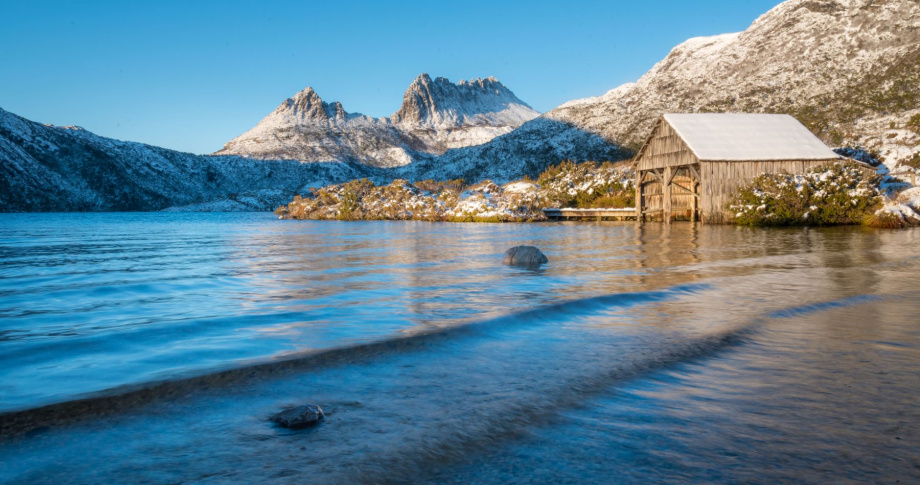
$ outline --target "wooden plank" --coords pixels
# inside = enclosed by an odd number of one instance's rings
[[[544,214],[548,219],[581,220],[598,220],[609,219],[622,220],[637,218],[637,210],[634,208],[587,208],[583,209],[571,208],[562,208],[560,209],[543,209]]]
[[[641,182],[644,175],[643,171],[639,170],[637,166],[636,171],[636,180],[635,185],[636,193],[635,198],[636,214],[637,220],[641,221],[643,217],[642,211],[643,207],[643,203],[642,184]]]
[[[666,167],[663,178],[664,181],[663,206],[665,221],[669,223],[671,222],[672,209],[671,190],[671,181],[673,177],[673,167]]]

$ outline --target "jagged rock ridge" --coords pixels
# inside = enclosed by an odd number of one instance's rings
[[[481,144],[511,131],[539,114],[518,98],[495,78],[476,79],[455,84],[441,77],[432,80],[428,74],[422,74],[415,79],[406,91],[400,108],[392,117],[375,119],[364,115],[347,113],[339,102],[325,103],[310,87],[286,100],[252,129],[227,143],[217,154],[235,154],[258,158],[290,159],[308,162],[334,160],[355,162],[378,167],[402,166],[431,155],[439,155],[450,149]]]

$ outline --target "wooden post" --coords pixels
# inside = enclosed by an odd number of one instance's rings
[[[916,172],[911,172],[911,185],[914,187],[916,187]]]
[[[697,221],[698,202],[697,189],[700,184],[696,181],[691,181],[691,187],[692,191],[691,200],[691,213],[690,217],[692,223]]]
[[[672,168],[670,166],[665,168],[663,180],[663,216],[665,222],[670,223],[671,221],[671,194]]]
[[[635,190],[636,188],[635,205],[636,221],[641,222],[643,218],[642,209],[643,202],[642,199],[642,181],[643,175],[637,166],[636,171],[636,177]]]

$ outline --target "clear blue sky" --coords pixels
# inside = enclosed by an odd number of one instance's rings
[[[166,0],[144,2],[0,0],[0,108],[44,123],[80,125],[100,135],[198,153],[210,153],[258,122],[284,99],[309,85],[326,101],[341,101],[347,111],[387,117],[399,107],[404,89],[421,72],[456,80],[494,75],[532,107],[543,112],[571,99],[598,95],[625,82],[634,81],[677,44],[689,37],[741,31],[780,0],[532,1],[331,1],[315,2],[268,0],[262,2]]]

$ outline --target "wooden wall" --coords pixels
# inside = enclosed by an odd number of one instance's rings
[[[637,160],[637,169],[642,170],[695,164],[699,162],[697,158],[673,128],[661,118],[656,126],[650,139],[644,147]]]
[[[691,211],[698,206],[693,203],[694,196],[693,193],[698,193],[699,189],[699,185],[696,180],[688,169],[678,169],[672,180],[671,195],[671,211],[673,219],[684,220],[690,220],[691,216]],[[677,187],[684,187],[686,191]]]
[[[638,186],[638,190],[641,190],[642,210],[652,218],[659,218],[662,216],[661,212],[664,208],[664,203],[663,198],[664,190],[663,185],[658,178],[647,172],[645,172],[641,179],[641,185]]]

